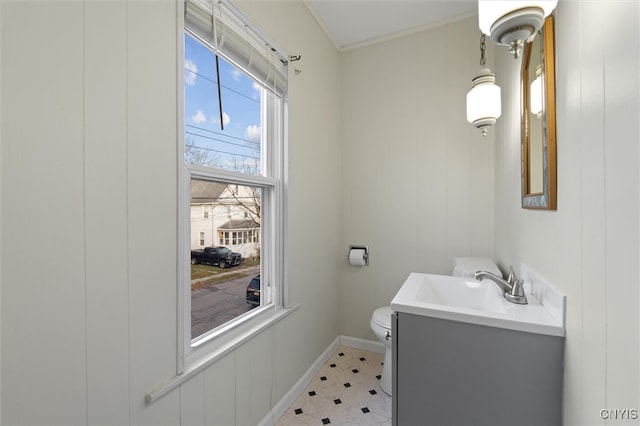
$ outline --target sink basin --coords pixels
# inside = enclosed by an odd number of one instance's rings
[[[501,289],[494,283],[489,280],[478,281],[472,278],[416,273],[411,273],[392,301],[391,306],[392,311],[488,326],[564,337],[564,325],[531,295],[527,294],[529,301],[528,305],[520,305],[509,302],[503,296]]]
[[[498,287],[487,281],[481,282],[474,279],[435,275],[425,275],[422,283],[415,298],[417,302],[476,310],[484,312],[504,313],[505,310],[501,300],[502,296]]]

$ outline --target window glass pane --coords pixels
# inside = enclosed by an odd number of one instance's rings
[[[185,33],[185,111],[185,161],[189,164],[212,167],[256,175],[262,174],[262,157],[261,142],[263,126],[261,120],[261,101],[263,90],[253,79],[226,61],[222,57],[218,57],[219,80],[216,64],[216,54],[189,35]],[[220,98],[218,94],[218,84],[220,84]],[[222,106],[222,114],[220,110],[220,102]]]
[[[188,190],[190,205],[181,210],[184,232],[180,235],[190,241],[190,274],[182,276],[185,304],[192,303],[185,311],[183,328],[191,338],[183,340],[187,357],[212,345],[218,336],[237,333],[236,327],[250,318],[260,318],[273,312],[273,305],[279,292],[270,292],[272,283],[281,286],[281,272],[279,262],[279,236],[275,235],[274,225],[280,216],[280,198],[276,189],[281,178],[280,159],[282,139],[282,101],[272,87],[254,79],[213,52],[212,47],[184,32],[184,112],[184,150],[185,170],[190,176]],[[270,206],[266,229],[261,230],[262,199]],[[267,252],[263,252],[260,235],[264,235]],[[256,175],[267,176],[271,179],[255,179]],[[230,53],[221,44],[222,55]],[[262,308],[249,315],[249,311],[258,306]]]
[[[259,283],[261,247],[259,243],[246,241],[239,237],[246,232],[260,233],[261,219],[261,188],[245,185],[232,185],[225,183],[201,179],[191,179],[191,186],[191,335],[192,339],[244,314],[253,308],[271,302],[261,297],[261,289]],[[212,213],[205,219],[201,213],[204,205]],[[215,244],[215,240],[224,240],[226,245],[222,246]],[[204,249],[200,244],[203,237],[206,243]]]

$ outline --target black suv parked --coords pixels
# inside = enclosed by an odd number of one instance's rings
[[[249,284],[246,289],[246,303],[254,305],[260,305],[260,273],[253,278]]]

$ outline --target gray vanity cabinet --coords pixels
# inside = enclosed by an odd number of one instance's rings
[[[562,425],[562,394],[564,338],[428,317],[395,311],[392,316],[393,426],[462,425]]]

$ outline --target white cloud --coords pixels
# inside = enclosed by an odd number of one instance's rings
[[[195,81],[197,76],[198,69],[196,65],[190,59],[186,59],[184,65],[185,70],[184,74],[185,82],[187,85],[191,86],[195,85]]]
[[[239,80],[242,75],[241,71],[237,70],[239,69],[234,68],[231,72],[232,78],[237,81]]]
[[[261,135],[261,127],[256,125],[251,125],[246,128],[245,133],[245,139],[252,141],[260,141]]]
[[[223,112],[223,119],[222,121],[224,126],[226,126],[230,123],[231,119],[229,115],[225,112]],[[211,123],[215,124],[219,124],[220,122],[219,116],[211,116]]]
[[[191,121],[198,124],[202,123],[206,121],[206,119],[205,115],[202,110],[198,110],[197,109],[196,114],[191,117]]]
[[[263,88],[263,87],[254,81],[252,87],[254,91],[252,97],[256,100],[260,100],[261,95]]]

